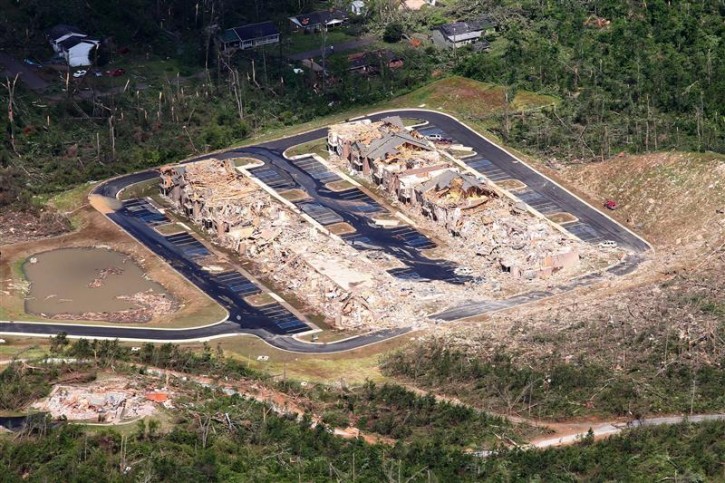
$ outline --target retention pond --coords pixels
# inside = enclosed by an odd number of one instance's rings
[[[45,252],[31,257],[23,264],[23,271],[30,284],[30,290],[25,303],[26,312],[61,319],[73,318],[93,320],[126,321],[135,318],[139,321],[149,321],[155,310],[173,304],[160,284],[147,279],[141,267],[126,255],[112,250],[97,248],[69,248]]]

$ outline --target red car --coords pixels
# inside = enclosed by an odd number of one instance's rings
[[[118,69],[109,70],[105,72],[105,75],[108,76],[113,77],[117,77],[121,76],[125,73],[125,69],[121,68],[116,68]]]
[[[604,207],[610,210],[616,210],[618,207],[618,205],[616,201],[614,200],[608,200],[604,203]]]

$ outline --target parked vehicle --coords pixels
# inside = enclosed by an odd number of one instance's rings
[[[80,70],[76,71],[72,74],[74,78],[80,78],[86,75],[87,74],[87,70]]]
[[[121,68],[117,68],[112,70],[107,70],[105,73],[106,76],[113,77],[117,77],[121,76],[125,74],[125,69]]]
[[[604,203],[604,207],[610,210],[616,210],[618,207],[618,203],[614,200],[610,200],[612,199],[608,200]]]
[[[431,135],[426,135],[425,138],[426,139],[430,141],[440,141],[444,138],[439,134],[429,134]]]

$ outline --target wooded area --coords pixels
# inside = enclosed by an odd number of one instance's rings
[[[6,78],[0,97],[9,110],[0,123],[7,135],[0,149],[0,203],[28,201],[33,194],[55,192],[85,181],[177,160],[188,155],[229,146],[256,133],[383,101],[450,72],[507,85],[510,101],[521,88],[561,97],[558,106],[537,111],[517,112],[516,107],[492,116],[492,126],[507,142],[541,156],[581,160],[603,159],[620,151],[641,152],[657,150],[724,150],[722,108],[725,103],[722,8],[719,2],[624,2],[620,0],[547,2],[535,0],[494,2],[462,0],[410,13],[396,8],[391,0],[370,1],[367,15],[336,32],[352,38],[367,33],[381,39],[386,26],[398,23],[407,34],[424,33],[446,21],[488,14],[499,23],[499,32],[491,38],[492,51],[475,53],[468,47],[444,51],[425,44],[416,48],[405,41],[389,45],[404,58],[404,67],[392,71],[382,62],[380,76],[360,76],[347,70],[347,55],[330,55],[327,64],[331,80],[323,82],[292,72],[287,55],[297,43],[319,48],[327,42],[322,34],[289,34],[287,16],[320,6],[307,1],[183,2],[137,0],[113,7],[105,2],[73,0],[61,9],[46,2],[3,2],[4,19],[0,20],[0,40],[18,56],[47,58],[49,49],[42,32],[55,23],[72,23],[110,39],[98,62],[127,66],[132,75],[119,81],[87,79],[84,84],[68,83],[66,92],[53,89],[43,98]],[[243,53],[229,62],[215,55],[210,36],[216,30],[268,18],[281,27],[284,38],[279,45]],[[113,49],[130,48],[128,57],[121,58]]]

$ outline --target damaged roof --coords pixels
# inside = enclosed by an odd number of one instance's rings
[[[480,32],[497,26],[497,22],[489,17],[485,16],[478,19],[462,22],[457,22],[443,25],[438,28],[448,37],[459,36],[470,33]]]
[[[484,190],[484,183],[471,174],[458,172],[453,170],[447,170],[428,181],[423,183],[416,188],[416,190],[422,193],[435,189],[437,192],[451,187],[454,180],[458,179],[462,180],[461,188],[463,191],[467,191],[471,189],[478,190]]]
[[[405,144],[410,144],[424,150],[431,150],[430,146],[426,143],[413,137],[409,134],[404,132],[387,133],[380,138],[374,140],[367,146],[362,146],[361,153],[366,157],[372,159],[383,159],[389,154],[397,152],[398,148]]]
[[[338,23],[347,19],[347,15],[344,11],[337,9],[333,9],[327,10],[316,11],[300,15],[294,17],[290,17],[290,20],[297,25],[304,28],[313,27],[319,25],[328,25],[332,23]]]

